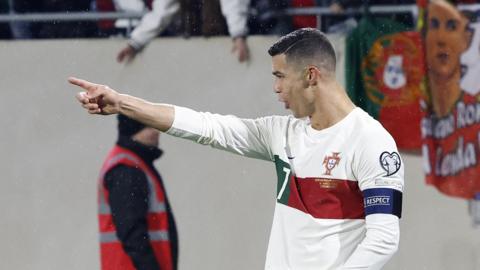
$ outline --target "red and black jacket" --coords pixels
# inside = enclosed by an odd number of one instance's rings
[[[99,183],[99,215],[101,262],[102,270],[116,269],[120,270],[139,269],[163,269],[172,270],[177,268],[178,239],[174,220],[160,176],[153,166],[153,161],[161,155],[161,151],[156,148],[146,147],[127,138],[122,137],[110,152],[102,168]]]

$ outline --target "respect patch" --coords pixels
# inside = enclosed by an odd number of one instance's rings
[[[402,206],[402,198],[403,194],[399,191],[394,189],[384,188],[373,188],[371,189],[367,189],[363,191],[365,215],[375,214],[379,213],[386,214],[391,214],[401,218]]]

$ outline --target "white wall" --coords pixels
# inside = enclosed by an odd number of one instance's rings
[[[285,113],[273,92],[270,59],[266,51],[275,38],[249,38],[253,59],[249,64],[239,65],[230,54],[230,41],[226,39],[158,39],[130,65],[119,65],[114,61],[116,52],[124,45],[124,40],[38,41],[0,42],[0,112],[2,116],[0,148],[0,269],[99,269],[96,208],[96,179],[103,157],[115,141],[115,117],[88,116],[76,103],[74,95],[77,90],[67,84],[66,78],[71,75],[83,77],[150,100],[187,106],[196,109],[248,117]],[[273,164],[238,157],[164,135],[161,143],[165,153],[157,164],[163,175],[177,220],[180,237],[180,269],[262,269],[275,199],[275,178]],[[406,170],[406,187],[400,251],[385,269],[480,269],[478,231],[471,228],[465,201],[445,197],[424,184],[420,157],[403,154]]]

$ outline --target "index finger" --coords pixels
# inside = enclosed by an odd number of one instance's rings
[[[69,77],[68,80],[68,82],[72,84],[80,87],[88,91],[89,90],[94,90],[97,85],[88,81],[81,79],[73,77]]]

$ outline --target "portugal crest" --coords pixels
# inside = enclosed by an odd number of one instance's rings
[[[324,165],[326,170],[324,174],[325,175],[331,175],[331,170],[333,170],[339,163],[341,158],[339,156],[340,153],[338,152],[332,152],[332,154],[331,156],[327,156],[324,158],[323,165]]]
[[[407,80],[403,66],[403,55],[390,55],[384,68],[383,77],[384,85],[393,90],[400,89],[406,85]]]
[[[422,85],[426,70],[424,61],[421,36],[416,32],[403,32],[381,36],[373,44],[368,54],[362,61],[362,67],[361,71],[365,89],[368,97],[370,101],[383,107],[392,107],[409,105],[418,103],[418,98],[423,96]]]

